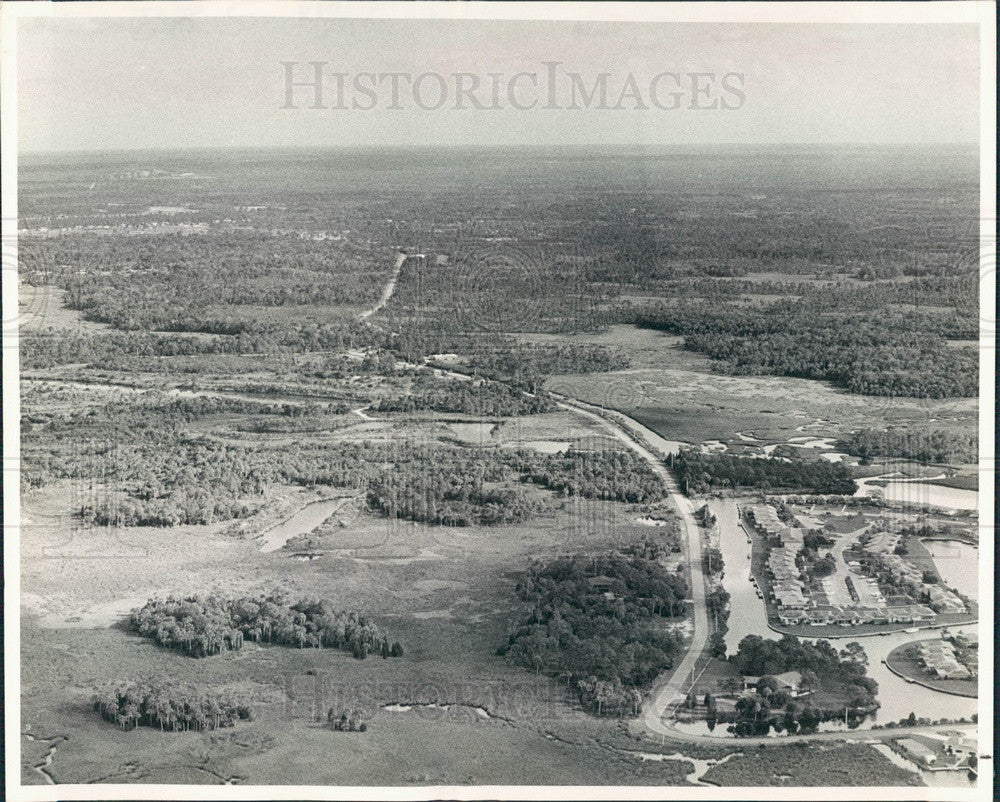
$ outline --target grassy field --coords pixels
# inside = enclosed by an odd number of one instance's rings
[[[48,771],[60,782],[217,782],[238,776],[240,782],[361,784],[482,783],[678,783],[691,769],[611,755],[593,743],[593,736],[617,725],[583,714],[559,683],[515,667],[494,653],[513,623],[524,616],[514,603],[513,578],[532,559],[574,551],[603,550],[657,533],[624,505],[575,499],[549,516],[518,526],[444,528],[380,519],[350,504],[314,533],[323,554],[311,560],[297,559],[300,543],[265,554],[252,536],[316,497],[312,491],[285,489],[275,494],[267,512],[242,527],[221,525],[160,528],[84,529],[70,515],[73,500],[86,490],[65,482],[24,496],[22,669],[24,730],[36,737],[67,737],[58,744]],[[199,660],[161,649],[118,628],[119,617],[151,595],[215,591],[242,594],[278,586],[297,594],[325,596],[369,615],[405,645],[404,659],[358,661],[340,652],[249,645],[240,652]],[[92,687],[109,679],[166,676],[204,686],[245,684],[259,700],[260,719],[225,732],[167,734],[147,729],[124,733],[99,718],[88,706]],[[359,707],[370,712],[370,731],[362,735],[332,732],[312,721],[315,707]],[[45,781],[34,767],[47,745],[24,738],[24,782]],[[453,704],[452,709],[388,712],[383,704]],[[558,737],[566,724],[593,732],[570,745]]]
[[[567,784],[680,784],[690,769],[682,763],[646,763],[610,752],[598,743],[602,732],[616,727],[613,723],[594,721],[562,704],[562,694],[546,682],[497,666],[487,673],[469,669],[458,654],[414,673],[406,660],[359,662],[340,652],[275,648],[255,648],[205,661],[173,654],[114,630],[47,630],[28,624],[25,628],[25,731],[37,736],[67,735],[67,741],[59,742],[49,772],[59,782],[217,782],[354,785],[562,783]],[[258,720],[211,733],[162,733],[152,728],[123,732],[98,717],[89,706],[89,685],[100,676],[155,672],[188,681],[217,685],[238,683],[256,692]],[[313,720],[318,706],[345,704],[366,709],[367,733],[338,733]],[[31,767],[38,761],[41,744],[23,738],[24,783],[42,779]],[[381,705],[424,700],[460,705],[451,708],[389,712]],[[486,705],[495,718],[485,718],[471,706]]]
[[[923,784],[918,775],[897,767],[869,746],[851,744],[826,747],[784,746],[755,749],[711,768],[703,777],[704,782],[722,786],[745,787],[848,786],[870,787],[883,786],[919,786]]]
[[[949,427],[975,427],[977,418],[975,399],[929,399],[870,397],[844,393],[823,382],[785,377],[727,376],[713,373],[711,361],[680,347],[681,338],[616,325],[605,335],[547,335],[546,342],[600,342],[617,346],[629,356],[632,366],[629,370],[597,374],[552,376],[546,383],[546,388],[628,413],[667,439],[693,443],[715,440],[740,443],[739,432],[766,442],[778,443],[806,435],[835,438],[878,421],[880,425],[934,426],[930,421],[946,421]]]

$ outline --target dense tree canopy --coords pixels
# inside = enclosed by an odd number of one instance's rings
[[[682,488],[688,493],[704,493],[710,490],[737,488],[781,489],[824,494],[853,494],[857,488],[846,467],[823,460],[808,461],[798,460],[789,462],[771,458],[747,458],[726,454],[706,454],[693,450],[684,450],[670,459],[670,463]]]
[[[233,598],[213,595],[151,600],[130,614],[129,626],[139,634],[153,639],[162,646],[177,649],[195,657],[203,657],[243,648],[244,639],[299,647],[333,648],[349,651],[361,659],[373,653],[393,657],[394,648],[385,632],[358,613],[338,610],[329,600],[312,598],[293,601],[281,593],[275,592],[267,595]]]
[[[658,617],[675,618],[684,614],[687,585],[681,575],[666,571],[653,553],[646,549],[624,554],[567,557],[533,565],[517,583],[518,596],[531,609],[527,618],[499,651],[519,664],[549,676],[563,678],[576,689],[584,706],[599,714],[635,712],[640,689],[673,664],[682,644],[678,635],[650,625]]]
[[[885,430],[871,429],[861,429],[838,441],[835,447],[868,461],[875,457],[903,458],[929,463],[968,463],[977,461],[978,443],[975,434],[934,429],[917,431],[890,428]]]
[[[201,691],[168,681],[156,680],[110,683],[94,692],[92,699],[93,706],[105,720],[113,721],[122,729],[127,731],[139,726],[158,727],[162,731],[201,731],[233,726],[237,721],[254,719],[254,708],[247,694],[225,689]]]

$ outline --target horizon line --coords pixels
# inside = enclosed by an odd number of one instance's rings
[[[843,141],[831,142],[784,141],[764,142],[748,142],[742,141],[707,143],[691,142],[679,143],[503,143],[487,144],[465,143],[429,144],[306,144],[284,145],[153,145],[140,147],[47,149],[35,150],[19,149],[16,157],[33,156],[123,154],[157,152],[222,151],[355,151],[412,150],[448,150],[465,149],[476,150],[509,149],[537,150],[548,149],[634,149],[748,147],[875,147],[898,148],[933,147],[957,147],[980,148],[980,141],[943,141],[890,142]]]

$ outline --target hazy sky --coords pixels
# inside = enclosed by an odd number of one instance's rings
[[[824,143],[977,142],[979,126],[977,30],[970,25],[756,25],[388,20],[111,18],[102,20],[26,18],[18,21],[19,142],[22,150],[128,149],[145,147],[520,144]],[[344,108],[311,109],[313,91],[294,89],[295,109],[281,109],[285,101],[285,62],[291,61],[298,81],[313,77],[311,61],[323,61],[324,103],[337,106],[335,73],[346,73]],[[578,73],[587,92],[605,72],[608,108],[564,108],[572,103],[570,72]],[[397,109],[392,109],[391,78],[376,84],[375,109],[352,108],[371,104],[371,96],[351,87],[357,73],[403,73]],[[456,72],[471,73],[481,82],[475,96],[486,109],[456,108]],[[420,109],[409,81],[424,73],[418,99],[427,107],[438,103],[441,74],[446,95],[441,109]],[[555,103],[563,108],[548,108],[546,61],[557,62]],[[713,103],[731,108],[689,108]]]

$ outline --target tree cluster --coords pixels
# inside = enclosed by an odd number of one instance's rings
[[[572,556],[533,564],[517,583],[517,595],[530,610],[523,624],[510,635],[508,642],[497,651],[525,667],[565,681],[576,690],[584,707],[600,715],[633,713],[641,698],[639,692],[661,672],[673,665],[682,643],[676,633],[659,631],[649,625],[658,617],[674,618],[684,614],[687,586],[682,576],[665,570],[661,563],[637,552],[594,556]]]
[[[705,493],[714,490],[739,488],[778,489],[815,493],[852,495],[857,488],[845,466],[823,460],[786,462],[778,459],[762,458],[747,458],[726,454],[705,454],[692,450],[684,450],[670,458],[669,463],[676,474],[680,485],[689,494]]]
[[[747,304],[737,299],[724,304],[710,299],[685,300],[636,311],[633,319],[638,325],[685,336],[684,347],[715,358],[727,373],[756,375],[778,375],[825,380],[854,393],[889,396],[946,397],[975,395],[978,390],[978,354],[975,348],[951,348],[945,340],[976,336],[959,314],[898,307],[913,302],[914,291],[908,286],[896,288],[894,296],[884,287],[863,294],[857,290],[834,285],[793,300],[780,300],[763,306]],[[967,298],[966,277],[952,280],[962,285],[962,294]]]
[[[661,500],[665,494],[663,484],[646,462],[630,451],[622,450],[610,450],[588,451],[571,448],[565,452],[538,456],[526,472],[524,479],[564,495],[644,504]]]
[[[871,429],[861,429],[836,442],[838,449],[857,456],[866,463],[877,457],[910,459],[926,463],[971,463],[978,460],[978,441],[975,434],[943,430],[914,431],[890,428],[885,430]]]
[[[851,706],[871,706],[878,691],[878,683],[866,675],[867,660],[862,648],[848,653],[838,653],[827,640],[811,642],[787,635],[778,640],[766,639],[752,634],[741,640],[736,654],[730,656],[729,660],[742,674],[756,676],[775,675],[790,671],[799,671],[807,682],[812,677],[815,690],[822,689],[838,692],[846,692]]]
[[[332,648],[351,652],[359,660],[369,655],[402,656],[402,648],[397,641],[390,644],[389,638],[378,626],[358,613],[337,610],[329,600],[315,598],[292,601],[279,591],[266,595],[233,598],[214,595],[149,600],[142,608],[133,610],[129,618],[129,627],[138,634],[154,640],[161,646],[178,650],[196,658],[242,649],[245,640],[295,646],[299,648]]]
[[[447,381],[434,377],[424,377],[414,381],[407,393],[382,399],[371,407],[378,412],[402,412],[431,411],[472,414],[482,416],[517,416],[550,412],[558,407],[545,395],[528,395],[509,385],[491,381]]]
[[[254,710],[250,699],[244,694],[229,690],[200,691],[167,681],[146,680],[135,682],[127,681],[110,684],[96,691],[92,697],[93,708],[106,720],[115,722],[125,732],[139,726],[158,727],[162,731],[203,731],[232,726],[239,720],[253,720]]]

